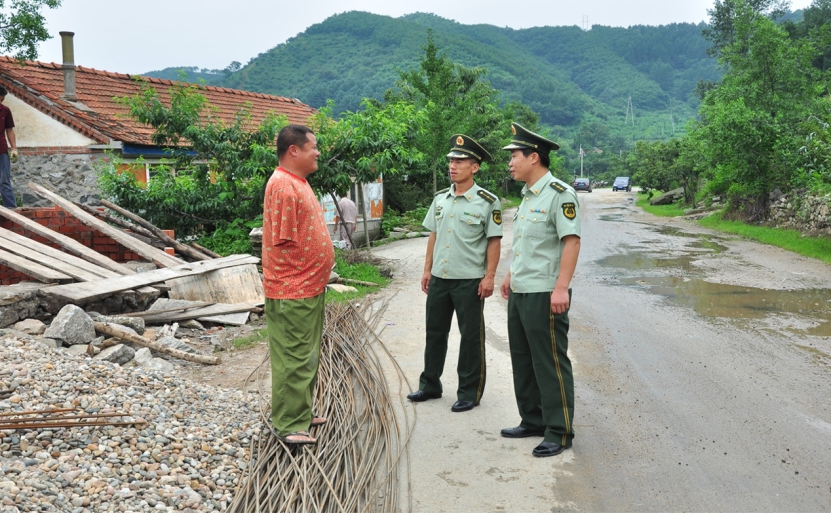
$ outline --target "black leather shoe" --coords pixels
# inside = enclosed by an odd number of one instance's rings
[[[456,412],[461,412],[468,411],[472,409],[477,405],[473,401],[463,400],[458,400],[451,406],[451,411]]]
[[[439,398],[443,395],[440,393],[429,393],[419,390],[408,394],[407,398],[414,402],[422,402],[427,400]]]
[[[536,457],[546,457],[556,455],[562,453],[566,448],[566,447],[555,443],[543,441],[537,447],[532,450],[532,455]]]
[[[501,436],[509,438],[522,438],[534,436],[545,436],[543,431],[530,430],[519,426],[512,428],[506,428],[501,430]]]

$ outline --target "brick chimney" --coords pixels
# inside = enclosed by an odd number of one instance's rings
[[[60,35],[62,39],[62,52],[63,60],[62,67],[64,78],[64,92],[63,99],[74,102],[78,101],[76,94],[76,73],[74,59],[74,53],[73,32],[61,31]]]

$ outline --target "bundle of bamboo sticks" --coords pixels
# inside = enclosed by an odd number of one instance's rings
[[[328,418],[328,423],[313,429],[312,435],[319,439],[315,446],[285,444],[267,427],[252,447],[252,457],[245,481],[238,490],[228,512],[328,511],[345,512],[368,511],[391,512],[400,510],[401,471],[410,475],[402,460],[409,462],[407,445],[414,422],[402,400],[403,393],[392,393],[385,375],[397,375],[399,390],[407,379],[376,335],[376,327],[388,302],[375,303],[327,305],[315,406],[317,414]],[[263,422],[266,427],[270,404],[268,380],[264,378],[269,366],[261,364],[258,368]]]

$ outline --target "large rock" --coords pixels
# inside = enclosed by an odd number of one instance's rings
[[[93,320],[80,308],[71,304],[63,307],[43,334],[46,337],[63,341],[66,345],[88,344],[96,337]]]
[[[650,202],[651,205],[665,205],[674,203],[679,200],[684,198],[684,188],[682,187],[665,193],[657,197],[651,199]]]
[[[107,348],[101,351],[95,358],[104,360],[122,365],[132,360],[135,355],[135,351],[131,348],[123,344],[118,344],[118,345]]]
[[[35,319],[25,319],[25,320],[18,322],[14,325],[14,329],[32,335],[39,335],[43,334],[46,329],[46,325],[39,320]]]
[[[153,357],[149,348],[142,348],[135,352],[133,363],[137,366],[148,370],[157,371],[168,374],[176,370],[175,365],[163,359],[159,358]]]
[[[202,354],[198,350],[177,338],[170,336],[165,336],[160,338],[155,342],[162,344],[171,348],[186,352],[193,354]],[[162,357],[171,358],[167,355],[162,355]]]

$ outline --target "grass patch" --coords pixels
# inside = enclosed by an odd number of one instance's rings
[[[391,272],[382,260],[365,251],[359,250],[335,250],[336,262],[335,271],[341,278],[376,283],[379,287],[366,286],[352,283],[343,284],[357,288],[357,292],[339,293],[327,293],[327,301],[344,302],[363,297],[388,285],[391,280]]]
[[[517,207],[522,201],[520,197],[507,197],[501,202],[501,206],[503,211],[513,207]]]
[[[637,195],[636,206],[640,207],[646,212],[659,217],[676,217],[684,215],[686,207],[680,203],[676,203],[668,205],[656,205],[654,206],[649,204],[650,199],[647,194],[638,192]],[[663,194],[657,191],[653,191],[653,197]]]
[[[763,226],[749,225],[739,221],[732,221],[724,220],[720,214],[716,214],[701,219],[698,223],[702,226],[720,231],[735,234],[745,238],[782,248],[804,256],[818,259],[826,263],[831,263],[831,240],[824,237],[811,237],[794,230],[775,228]]]
[[[234,350],[242,350],[247,349],[267,340],[267,330],[263,328],[245,336],[234,339],[232,345]]]

